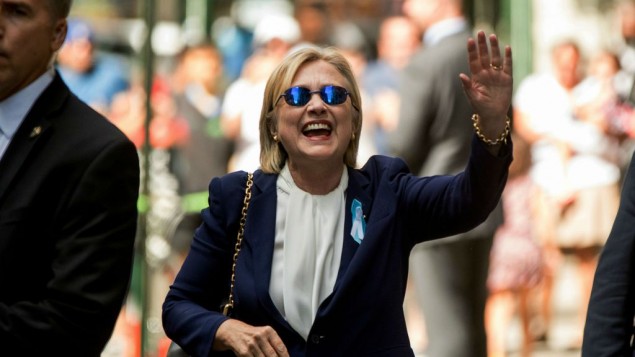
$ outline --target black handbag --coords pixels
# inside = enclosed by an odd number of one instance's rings
[[[189,355],[184,351],[183,351],[181,347],[173,341],[172,341],[169,346],[166,356],[167,357],[189,357]]]
[[[230,292],[227,301],[222,304],[220,309],[224,316],[231,316],[234,305],[233,293],[235,281],[235,271],[237,259],[241,248],[244,235],[244,231],[248,208],[251,196],[251,190],[253,183],[253,173],[248,173],[243,204],[237,237],[234,250],[232,265],[232,269],[230,281]],[[178,344],[171,340],[166,356],[167,357],[190,357]]]

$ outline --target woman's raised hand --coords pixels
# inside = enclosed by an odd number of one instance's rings
[[[489,37],[490,48],[488,50],[487,37],[483,31],[478,31],[476,40],[470,38],[467,43],[469,65],[471,76],[462,73],[460,76],[464,89],[474,111],[480,116],[478,124],[481,132],[485,137],[494,139],[500,136],[505,129],[507,116],[511,103],[513,86],[512,73],[512,56],[510,47],[506,46],[502,55],[497,36],[492,33]]]

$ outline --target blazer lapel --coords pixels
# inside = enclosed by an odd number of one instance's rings
[[[37,148],[39,143],[43,142],[45,137],[51,133],[49,129],[51,128],[52,124],[47,118],[62,105],[64,100],[69,93],[67,88],[57,73],[54,80],[44,91],[36,101],[31,109],[18,129],[0,162],[0,202],[3,200],[13,181],[18,175],[30,154]]]
[[[354,199],[361,203],[364,219],[370,216],[370,209],[372,205],[372,199],[366,190],[369,184],[369,180],[356,170],[348,168],[349,179],[348,186],[346,193],[345,214],[345,223],[342,254],[339,271],[334,290],[337,290],[339,284],[347,270],[360,244],[353,239],[351,232],[353,221],[352,210]]]
[[[252,254],[254,277],[256,293],[259,299],[260,303],[268,312],[282,323],[286,323],[282,316],[273,303],[269,294],[269,288],[274,245],[275,241],[275,230],[277,199],[276,185],[277,175],[267,175],[259,171],[254,174],[254,185],[252,191],[252,195],[251,202],[249,207],[245,229],[245,241],[252,245]]]

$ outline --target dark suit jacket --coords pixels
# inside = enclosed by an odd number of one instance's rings
[[[268,293],[274,244],[277,199],[276,186],[277,176],[256,171],[242,249],[238,259],[235,293],[236,317],[252,325],[270,325],[277,331],[293,356],[412,356],[402,307],[406,284],[410,251],[416,243],[453,234],[470,229],[483,221],[498,202],[506,179],[510,155],[495,158],[483,149],[483,144],[474,138],[472,159],[463,175],[420,178],[411,174],[402,160],[375,155],[361,170],[349,169],[349,181],[346,196],[346,216],[342,259],[334,291],[321,305],[307,342],[289,326],[275,307]],[[163,322],[167,335],[194,356],[209,356],[217,328],[227,318],[217,312],[222,300],[227,297],[234,242],[244,195],[245,173],[234,173],[212,180],[210,186],[210,207],[203,212],[203,224],[196,233],[191,250],[164,302]],[[353,199],[360,200],[367,224],[365,239],[358,245],[350,236],[351,224],[350,207]]]
[[[444,174],[455,174],[464,169],[470,154],[470,139],[474,131],[470,118],[473,112],[459,78],[460,73],[469,74],[469,64],[465,45],[472,32],[465,30],[444,38],[434,45],[422,48],[411,59],[402,78],[400,92],[401,102],[398,126],[388,139],[391,153],[404,159],[413,172],[421,176]],[[502,222],[502,206],[498,206],[489,219],[477,229],[465,234],[471,237],[491,237]]]
[[[0,355],[23,355],[98,356],[109,338],[129,284],[137,218],[136,203],[139,187],[139,163],[135,147],[118,129],[75,97],[56,73],[55,78],[36,101],[15,135],[0,163]]]
[[[591,296],[588,308],[582,350],[582,355],[590,357],[615,356],[634,356],[634,350],[631,346],[631,339],[634,333],[633,327],[635,312],[635,156],[633,156],[622,189],[620,206],[613,227],[601,254],[595,275]]]

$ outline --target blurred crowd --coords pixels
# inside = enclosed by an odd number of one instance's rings
[[[254,171],[259,165],[259,139],[258,122],[266,78],[287,53],[304,46],[336,46],[346,55],[356,74],[362,91],[364,120],[358,160],[363,163],[373,154],[392,155],[386,138],[399,122],[400,77],[409,60],[422,46],[422,31],[406,15],[383,18],[372,37],[356,23],[342,19],[331,19],[324,5],[299,2],[292,13],[284,12],[262,17],[252,32],[245,32],[232,40],[246,45],[247,50],[230,52],[220,45],[230,39],[219,39],[186,46],[153,81],[150,92],[146,93],[140,73],[120,58],[96,50],[95,34],[88,20],[77,18],[70,22],[66,42],[59,54],[57,68],[76,95],[102,113],[126,133],[141,151],[145,143],[167,154],[168,169],[175,181],[180,208],[170,229],[163,232],[168,243],[165,272],[168,283],[187,253],[194,230],[200,224],[199,211],[207,205],[207,189],[210,178],[235,170]],[[563,39],[552,47],[550,69],[519,78],[511,115],[514,132],[515,159],[503,200],[505,219],[494,238],[487,286],[490,292],[485,317],[491,357],[504,356],[510,323],[516,313],[521,319],[524,338],[521,345],[513,347],[529,357],[534,342],[549,338],[553,287],[565,255],[576,260],[580,293],[579,339],[571,341],[571,349],[579,348],[589,294],[598,255],[611,227],[617,208],[622,177],[633,150],[635,134],[635,94],[632,89],[635,72],[635,2],[625,1],[619,4],[621,45],[586,54],[574,40]],[[414,351],[425,351],[425,318],[411,302],[406,306]],[[138,354],[138,347],[122,347],[132,335],[118,327],[113,338],[123,345],[108,347],[120,356]],[[145,128],[147,100],[151,104],[149,131]],[[132,318],[122,312],[122,326]],[[165,348],[164,340],[157,349]]]

